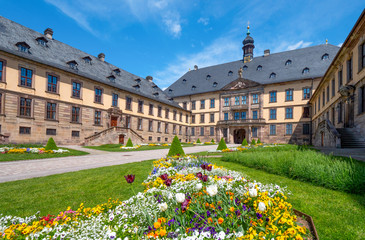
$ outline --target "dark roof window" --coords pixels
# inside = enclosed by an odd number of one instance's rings
[[[269,78],[276,78],[276,72],[275,74],[274,72],[270,74]]]
[[[121,74],[121,72],[119,68],[115,69],[112,71],[118,76],[122,75]]]
[[[25,42],[19,42],[15,45],[17,46],[19,51],[29,53],[30,46]]]
[[[70,68],[75,69],[77,70],[78,68],[77,67],[78,63],[74,60],[70,61],[66,63],[68,64]]]
[[[302,70],[302,74],[306,74],[310,72],[310,69],[307,67]]]
[[[233,71],[229,71],[228,74],[228,76],[232,76],[233,75]]]
[[[214,82],[213,85],[213,87],[217,87],[218,83],[216,82]]]
[[[170,94],[174,91],[171,89],[169,89],[168,92]]]
[[[326,60],[329,59],[329,54],[325,53],[326,54],[322,55],[322,60]]]
[[[260,65],[256,67],[258,68],[255,70],[260,71],[262,70],[262,66]]]
[[[152,94],[156,97],[160,96],[159,95],[159,94],[160,93],[156,92]]]
[[[115,76],[111,75],[108,77],[106,78],[110,79],[108,80],[114,83],[115,81]]]
[[[191,90],[194,91],[196,90],[196,87],[197,86],[193,85]]]
[[[244,71],[248,69],[248,66],[246,65],[244,65],[242,69],[244,70]]]
[[[38,37],[36,40],[39,45],[46,46],[46,44],[48,41],[46,38],[42,37]]]
[[[159,87],[157,85],[153,85],[152,87],[153,89],[157,89]]]
[[[91,64],[92,59],[88,56],[87,56],[83,58],[84,62],[88,64]]]
[[[212,76],[208,75],[206,76],[206,80],[208,80],[212,78],[210,77]]]
[[[136,85],[134,85],[133,88],[138,91],[140,89],[140,85],[138,84]]]
[[[139,79],[135,79],[135,82],[140,83],[141,81],[141,79],[137,78]]]
[[[285,66],[291,65],[292,63],[293,62],[289,59],[285,62]]]
[[[188,81],[185,79],[183,79],[182,82],[185,83]]]

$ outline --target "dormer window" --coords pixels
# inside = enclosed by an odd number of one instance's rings
[[[242,69],[245,71],[249,68],[248,67],[247,65],[244,65]]]
[[[302,74],[306,74],[310,72],[309,68],[305,67],[307,68],[305,68],[302,70]]]
[[[139,84],[141,81],[141,79],[137,78],[139,79],[135,79],[135,82]]]
[[[77,70],[78,69],[77,66],[78,65],[76,61],[74,60],[68,62],[67,63],[71,69],[73,69]]]
[[[156,97],[160,96],[159,95],[159,94],[160,93],[156,92],[152,94]]]
[[[88,56],[86,57],[83,58],[83,59],[86,64],[90,64],[91,66],[91,63],[92,59]]]
[[[217,87],[218,83],[216,82],[214,82],[213,85],[213,87]]]
[[[270,74],[269,78],[272,78],[270,79],[276,78],[276,72],[275,74],[274,72]]]
[[[113,72],[118,76],[122,75],[121,74],[121,73],[120,69],[116,68],[118,69],[114,69]]]
[[[183,79],[182,82],[185,83],[188,81],[185,79]]]
[[[137,92],[140,88],[140,85],[138,84],[136,85],[134,85],[133,87]]]
[[[196,86],[193,85],[191,90],[194,91],[196,90]]]
[[[17,46],[19,51],[27,53],[29,53],[30,46],[25,42],[19,42],[15,45]]]
[[[288,66],[292,64],[292,62],[289,58],[285,63],[285,66]]]
[[[329,59],[329,54],[325,53],[322,57],[322,60],[326,60]]]
[[[208,74],[206,77],[206,80],[210,80],[211,78],[210,74],[209,76]]]
[[[115,76],[111,75],[108,77],[107,77],[109,81],[114,83],[115,81]]]
[[[36,39],[36,40],[39,45],[46,46],[46,43],[49,41],[43,37],[40,37]]]
[[[174,91],[171,89],[169,89],[168,92],[170,94]]]
[[[233,71],[229,71],[228,74],[228,76],[232,76],[233,75]]]
[[[157,89],[159,87],[157,85],[153,85],[152,87],[153,89]]]
[[[260,71],[262,70],[262,66],[260,65],[256,67],[258,68],[255,70]]]

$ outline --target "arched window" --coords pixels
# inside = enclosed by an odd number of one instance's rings
[[[196,87],[197,86],[193,85],[191,90],[194,91],[196,90]]]
[[[275,74],[274,72],[270,74],[269,78],[276,78],[276,72]]]
[[[169,89],[168,92],[170,94],[174,91],[171,89]]]
[[[230,70],[228,73],[228,76],[232,76],[233,74],[232,70],[231,72]]]
[[[218,83],[216,82],[214,82],[213,85],[213,87],[217,87]]]
[[[255,70],[260,71],[262,70],[262,66],[260,65],[256,67],[258,68]]]
[[[185,79],[183,79],[182,82],[185,83],[188,81]]]
[[[244,71],[248,69],[247,65],[244,65],[242,69],[244,70]]]
[[[326,54],[322,55],[322,60],[326,60],[329,59],[329,54],[325,53]]]
[[[208,80],[212,78],[210,77],[212,76],[208,75],[206,76],[206,80]]]
[[[285,66],[291,65],[292,63],[293,62],[289,59],[285,62]]]
[[[302,74],[306,74],[310,72],[309,68],[307,67],[302,70]]]

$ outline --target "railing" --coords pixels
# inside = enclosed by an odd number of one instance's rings
[[[114,126],[109,128],[108,128],[104,130],[94,134],[90,136],[85,138],[85,142],[89,142],[98,138],[109,133],[109,132],[121,130],[126,130],[131,132],[131,133],[142,141],[145,139],[136,132],[133,129],[129,128]]]
[[[225,110],[227,109],[236,110],[244,109],[248,109],[248,105],[246,104],[239,104],[241,105],[235,105],[227,106],[226,105]]]
[[[247,119],[231,120],[224,120],[218,121],[218,124],[220,124],[233,125],[238,124],[251,124],[256,123],[257,125],[257,123],[261,124],[265,123],[265,119],[261,118],[257,118],[259,119]]]
[[[325,128],[331,133],[335,140],[335,144],[337,148],[340,148],[341,146],[341,135],[334,126],[328,119],[326,119],[324,120],[318,124],[318,129]]]

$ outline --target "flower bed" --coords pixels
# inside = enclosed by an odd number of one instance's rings
[[[130,150],[135,149],[137,149],[141,147],[141,145],[135,145],[132,147],[121,146],[120,149]]]
[[[143,183],[145,191],[136,195],[124,202],[113,201],[91,208],[85,208],[82,203],[76,211],[68,209],[57,216],[50,216],[40,217],[36,215],[25,218],[21,218],[9,216],[0,216],[0,236],[9,239],[73,239],[205,239],[306,239],[309,234],[307,229],[298,225],[290,203],[286,201],[287,190],[276,185],[264,185],[246,178],[240,173],[227,170],[191,156],[163,158],[153,162],[154,169]],[[126,179],[133,191],[134,175],[127,175]]]
[[[34,154],[53,153],[61,153],[68,152],[70,151],[65,149],[51,150],[45,150],[45,148],[19,148],[7,147],[3,147],[1,148],[0,149],[0,153],[3,154]]]

